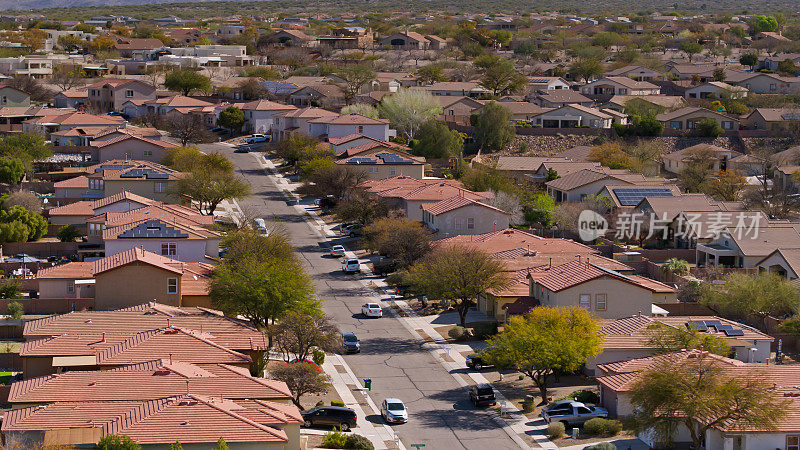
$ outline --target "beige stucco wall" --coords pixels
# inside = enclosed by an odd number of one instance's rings
[[[364,168],[364,169],[369,180],[380,180],[396,176],[402,175],[417,179],[422,179],[424,176],[424,164],[404,165],[390,165],[369,165],[359,166]],[[345,166],[353,166],[349,164]],[[392,171],[394,168],[394,174]]]
[[[171,186],[176,182],[173,180],[142,180],[136,181],[106,180],[104,192],[107,197],[121,192],[126,191],[151,199],[168,203],[180,203],[178,198],[170,194]],[[155,192],[155,182],[167,182],[166,192],[160,193]]]
[[[39,298],[43,299],[52,298],[90,298],[94,297],[94,285],[90,284],[75,285],[75,280],[71,279],[42,279],[37,281]],[[68,291],[71,285],[75,286],[72,292]]]
[[[111,310],[140,304],[149,301],[153,301],[174,306],[179,306],[180,292],[180,275],[152,266],[140,263],[132,263],[125,266],[96,275],[96,290],[95,310]],[[167,278],[178,278],[178,294],[167,294]]]
[[[22,357],[23,375],[24,379],[28,379],[51,374],[54,372],[52,365],[52,357]]]
[[[30,95],[12,88],[0,88],[0,107],[22,107],[31,105]]]
[[[508,229],[509,225],[509,215],[492,209],[472,204],[431,217],[433,215],[424,213],[423,216],[430,227],[438,230],[435,238],[442,238],[459,235],[473,235],[482,234],[498,230]],[[471,229],[468,228],[468,219],[474,219],[474,227]],[[460,221],[460,229],[456,229],[456,221]]]
[[[132,138],[128,139],[100,148],[93,149],[93,155],[95,158],[95,162],[104,162],[112,160],[128,159],[149,161],[159,163],[163,160],[166,155],[166,151],[163,147]]]

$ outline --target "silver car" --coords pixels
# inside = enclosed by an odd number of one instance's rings
[[[395,423],[404,423],[408,421],[408,412],[402,400],[395,398],[386,398],[381,405],[381,414],[386,423],[390,424]]]

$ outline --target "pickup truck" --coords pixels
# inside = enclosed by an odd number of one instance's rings
[[[593,405],[587,405],[583,403],[572,400],[561,400],[555,402],[543,409],[540,414],[548,424],[552,422],[562,422],[566,427],[583,425],[587,421],[595,417],[608,418],[608,411],[603,408]]]

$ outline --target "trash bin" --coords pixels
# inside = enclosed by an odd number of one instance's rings
[[[371,378],[364,378],[363,380],[364,384],[364,388],[370,391],[371,391],[371,385],[372,381]]]

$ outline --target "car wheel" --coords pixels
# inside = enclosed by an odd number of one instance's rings
[[[480,370],[482,367],[482,365],[478,363],[475,363],[474,366],[474,370]]]
[[[311,427],[313,426],[313,422],[310,420],[305,420],[304,422],[304,426],[307,427]]]
[[[355,233],[350,233],[349,236],[350,238],[354,238],[356,236]]]
[[[345,422],[340,424],[340,430],[344,432],[350,431],[350,426],[349,424]]]

